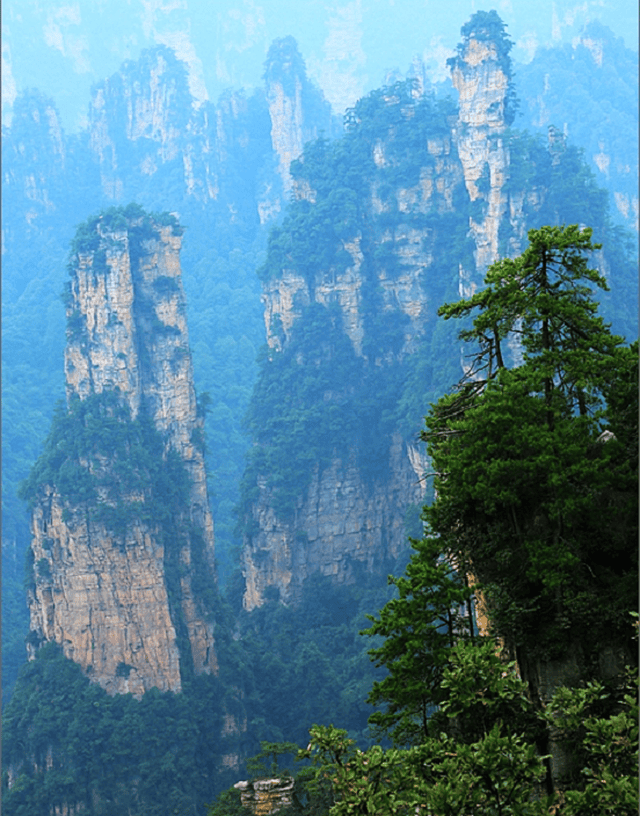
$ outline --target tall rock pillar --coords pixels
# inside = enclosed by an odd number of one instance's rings
[[[216,671],[211,596],[215,591],[213,524],[209,507],[202,445],[203,421],[198,414],[187,331],[179,255],[182,231],[174,217],[167,217],[163,226],[134,206],[95,218],[79,228],[70,265],[71,281],[67,296],[68,338],[65,356],[67,411],[57,416],[44,452],[31,476],[33,581],[29,594],[31,625],[30,654],[44,641],[58,642],[66,656],[79,663],[90,678],[111,693],[142,693],[152,687],[179,692],[185,674]]]
[[[269,50],[265,67],[265,91],[271,122],[271,137],[273,150],[278,159],[278,171],[282,180],[285,196],[290,192],[292,185],[290,166],[293,161],[301,156],[306,142],[316,139],[324,132],[329,137],[332,127],[331,109],[321,93],[307,78],[305,63],[292,36],[274,40]]]
[[[472,202],[477,202],[476,210],[470,219],[470,231],[476,246],[475,263],[477,279],[461,269],[460,284],[460,295],[469,296],[481,281],[488,266],[498,258],[499,246],[499,227],[507,206],[507,200],[503,189],[508,176],[509,152],[504,131],[514,118],[515,104],[511,81],[510,41],[504,32],[504,25],[495,11],[476,13],[462,29],[463,41],[459,46],[457,55],[449,60],[453,83],[459,94],[459,118],[456,142],[468,192]]]

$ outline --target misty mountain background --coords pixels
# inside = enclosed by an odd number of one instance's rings
[[[115,71],[124,60],[137,58],[142,50],[158,44],[168,45],[189,67],[189,88],[197,104],[216,99],[224,89],[259,86],[266,52],[273,39],[290,35],[296,39],[307,64],[308,73],[339,115],[366,93],[386,82],[388,76],[397,71],[405,73],[417,57],[423,62],[433,82],[447,79],[446,59],[453,55],[461,24],[480,8],[496,7],[514,43],[512,58],[516,64],[529,64],[538,48],[570,44],[589,21],[600,20],[630,49],[637,50],[638,18],[636,3],[628,0],[542,0],[534,5],[512,0],[483,5],[474,0],[359,0],[316,3],[293,0],[270,0],[263,3],[247,0],[145,0],[99,0],[89,3],[50,0],[46,3],[8,0],[2,8],[2,122],[9,124],[13,103],[19,91],[35,87],[55,100],[66,131],[73,132],[87,124],[87,96],[92,85]]]
[[[343,113],[369,90],[411,75],[439,97],[454,96],[445,61],[454,54],[461,24],[477,9],[477,3],[361,0],[346,3],[252,2],[212,4],[193,0],[112,0],[93,4],[62,2],[7,2],[3,4],[2,92],[3,106],[3,524],[5,679],[10,689],[24,654],[26,612],[21,587],[22,564],[29,541],[27,514],[15,491],[41,450],[55,404],[63,395],[64,308],[60,299],[69,244],[77,224],[98,209],[114,203],[88,153],[89,101],[109,77],[135,72],[145,49],[160,45],[175,52],[183,121],[232,110],[240,93],[247,103],[236,131],[227,133],[228,145],[244,144],[243,152],[230,153],[222,195],[206,204],[187,195],[169,166],[154,176],[130,174],[123,204],[134,198],[150,208],[178,211],[187,228],[182,257],[197,388],[213,397],[207,425],[218,556],[223,583],[231,577],[237,557],[234,511],[248,443],[241,427],[256,377],[256,357],[265,340],[257,269],[264,260],[268,230],[283,217],[287,191],[263,221],[256,216],[257,183],[276,176],[273,155],[259,101],[268,50],[274,38],[294,36],[309,77],[332,106],[333,118],[324,122],[324,135],[333,139],[341,133]],[[536,5],[501,1],[497,7],[514,42],[514,74],[521,107],[514,126],[545,134],[551,123],[584,152],[599,184],[608,189],[611,215],[619,225],[637,230],[637,15],[633,2],[548,2]],[[184,130],[182,150],[190,137]]]

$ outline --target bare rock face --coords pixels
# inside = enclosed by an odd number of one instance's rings
[[[503,189],[508,172],[509,153],[505,138],[507,94],[510,82],[508,57],[501,58],[501,43],[480,28],[469,32],[458,50],[458,56],[451,61],[452,81],[459,94],[459,122],[456,129],[458,151],[464,172],[466,184],[471,200],[482,204],[476,217],[471,218],[470,228],[475,244],[476,275],[479,281],[490,264],[498,258],[498,234],[500,223],[505,213],[507,202]],[[467,296],[471,294],[477,282],[461,277],[461,294]]]
[[[120,541],[101,524],[88,522],[78,513],[67,519],[59,497],[49,488],[33,515],[33,548],[37,574],[33,591],[29,596],[32,633],[37,635],[38,641],[56,642],[62,645],[65,656],[79,663],[89,676],[109,693],[132,693],[139,697],[148,688],[156,687],[162,691],[180,691],[180,652],[177,646],[176,630],[171,618],[167,590],[164,580],[164,552],[157,532],[140,523],[131,526]],[[35,654],[33,635],[30,653]]]
[[[244,605],[248,611],[263,604],[268,588],[278,589],[280,601],[287,603],[300,600],[305,581],[313,575],[324,575],[341,584],[352,584],[363,574],[377,574],[390,565],[406,547],[405,515],[409,505],[421,505],[424,496],[423,473],[427,463],[417,448],[411,449],[399,436],[394,439],[386,465],[387,480],[369,485],[356,461],[355,449],[340,458],[336,457],[322,473],[317,467],[305,495],[298,500],[294,521],[282,518],[274,511],[271,493],[264,483],[259,485],[260,493],[253,509],[253,520],[258,531],[244,551],[245,590]]]
[[[266,63],[265,90],[271,122],[271,137],[273,149],[278,159],[278,169],[286,198],[292,186],[290,171],[291,162],[301,156],[305,143],[318,138],[322,132],[330,136],[332,126],[330,105],[324,100],[321,92],[312,85],[306,75],[305,65],[293,37],[289,36],[274,41],[269,50]]]
[[[67,302],[68,334],[65,362],[69,416],[80,416],[77,433],[96,440],[79,451],[70,447],[64,464],[40,483],[32,517],[34,580],[29,596],[31,623],[31,654],[43,641],[54,641],[109,693],[142,693],[151,687],[179,692],[183,671],[216,672],[212,619],[193,580],[215,588],[213,524],[209,506],[202,448],[202,418],[198,416],[186,322],[179,256],[181,230],[173,217],[162,227],[140,211],[90,220],[72,258],[71,281]],[[100,440],[107,434],[129,434],[123,448],[109,452]],[[143,417],[150,428],[146,438],[157,441],[156,448],[141,435]],[[161,490],[159,480],[168,462],[174,462]],[[76,473],[73,491],[64,472]],[[174,487],[181,499],[168,497]]]
[[[122,197],[127,171],[152,176],[159,166],[176,159],[181,160],[185,129],[191,115],[192,98],[189,92],[186,68],[167,47],[159,47],[145,52],[138,63],[125,63],[120,71],[96,87],[91,102],[89,118],[90,148],[100,167],[103,190],[108,197],[117,201]]]

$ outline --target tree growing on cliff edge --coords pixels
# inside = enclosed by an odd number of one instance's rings
[[[387,604],[366,634],[384,636],[384,643],[369,654],[390,673],[373,687],[368,702],[387,705],[370,719],[400,742],[414,742],[429,735],[427,712],[444,700],[440,683],[452,645],[465,637],[464,629],[446,627],[446,612],[467,598],[462,580],[465,572],[481,582],[495,633],[507,644],[537,697],[534,679],[539,663],[572,653],[587,675],[602,646],[614,644],[629,654],[632,631],[628,612],[637,606],[636,568],[637,396],[637,349],[624,346],[598,315],[591,287],[607,288],[605,279],[587,264],[587,254],[597,249],[589,230],[572,227],[546,227],[529,232],[530,245],[520,258],[500,260],[489,269],[485,288],[468,299],[440,308],[445,319],[479,312],[460,338],[475,345],[467,375],[457,389],[432,406],[425,431],[435,472],[437,501],[424,509],[428,537],[418,542],[404,578],[394,579],[400,596]],[[519,363],[507,368],[510,356]]]
[[[636,608],[637,457],[628,441],[633,435],[632,404],[638,392],[625,387],[616,403],[614,382],[629,383],[637,374],[637,348],[625,347],[598,315],[591,287],[608,288],[602,276],[588,266],[587,255],[600,247],[591,242],[591,231],[574,225],[529,231],[529,246],[519,258],[497,261],[486,275],[487,288],[466,300],[443,306],[439,312],[447,319],[477,313],[472,327],[461,332],[462,339],[478,343],[469,371],[457,390],[438,401],[428,415],[425,436],[436,474],[437,501],[424,511],[430,528],[439,538],[443,550],[468,567],[484,586],[495,630],[515,652],[526,675],[537,662],[564,655],[571,648],[585,666],[608,643],[630,651],[629,610]],[[505,362],[507,349],[521,359],[509,369]]]

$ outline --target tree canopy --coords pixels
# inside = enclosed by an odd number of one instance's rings
[[[611,402],[612,382],[631,382],[637,369],[637,350],[624,345],[598,315],[592,287],[607,288],[603,275],[588,266],[588,258],[599,246],[591,242],[591,231],[574,225],[531,230],[528,249],[518,258],[500,260],[487,271],[486,288],[467,299],[441,307],[441,316],[461,318],[476,312],[472,327],[461,330],[461,339],[477,343],[466,376],[454,392],[440,399],[431,409],[424,434],[433,463],[438,500],[426,511],[427,522],[443,548],[483,582],[496,631],[514,647],[537,657],[563,653],[569,644],[580,643],[586,655],[611,640],[629,645],[628,610],[636,607],[635,546],[637,460],[625,440],[633,433],[632,406],[638,395],[625,389]]]
[[[420,541],[412,540],[414,553],[403,577],[388,579],[397,587],[398,597],[390,600],[376,617],[369,615],[372,625],[362,633],[386,638],[380,647],[371,649],[369,653],[376,665],[385,667],[389,672],[383,680],[375,682],[368,699],[374,706],[386,702],[387,708],[372,715],[370,722],[383,730],[390,731],[396,741],[414,743],[422,742],[433,730],[430,720],[442,698],[440,688],[450,649],[460,640],[473,635],[473,626],[471,604],[472,590],[463,576],[456,572],[448,561],[441,556],[437,539],[426,538]]]

